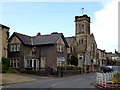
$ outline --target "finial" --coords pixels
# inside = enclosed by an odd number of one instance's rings
[[[82,14],[83,15],[84,8],[81,8]]]

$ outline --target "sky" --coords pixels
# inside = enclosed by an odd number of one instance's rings
[[[81,8],[84,8],[83,14],[87,14],[91,19],[91,33],[93,33],[95,37],[95,38],[98,48],[104,50],[104,49],[108,52],[114,52],[115,49],[119,50],[118,49],[118,0],[106,0],[106,2],[104,1],[99,2],[97,1],[95,2],[91,1],[81,2],[83,1],[77,2],[51,2],[37,2],[39,1],[33,2],[12,2],[4,2],[4,1],[0,3],[0,23],[9,27],[10,27],[10,34],[11,36],[13,32],[17,32],[29,35],[34,36],[39,32],[43,35],[45,34],[49,34],[53,32],[56,32],[63,33],[65,37],[68,37],[75,36],[75,16],[80,16],[82,15],[82,11]]]

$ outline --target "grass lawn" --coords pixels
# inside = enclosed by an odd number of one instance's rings
[[[7,73],[4,73],[6,74],[2,74],[2,85],[12,84],[17,83],[21,83],[26,82],[35,81],[37,80],[29,77],[13,74],[15,73],[9,73],[11,74]],[[1,73],[0,75],[1,76]],[[0,78],[1,80],[1,77]]]

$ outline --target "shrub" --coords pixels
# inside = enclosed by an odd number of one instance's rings
[[[83,68],[84,67],[80,66],[79,65],[78,70],[82,70]]]
[[[61,70],[66,70],[66,67],[62,66],[61,65]]]
[[[71,65],[79,66],[78,65],[78,59],[76,55],[74,53],[71,58]]]
[[[4,70],[8,70],[10,65],[10,59],[8,58],[2,57],[2,69]]]
[[[120,73],[117,73],[113,74],[113,82],[116,83],[120,82]]]
[[[68,65],[66,68],[66,70],[77,70],[77,67],[74,65]]]
[[[8,58],[2,57],[2,73],[11,73],[12,66],[10,66],[10,59]]]

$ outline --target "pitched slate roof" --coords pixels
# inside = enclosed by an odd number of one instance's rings
[[[14,31],[13,36],[16,35],[23,43],[28,45],[32,45],[31,40],[32,37],[27,35],[22,34],[15,32]],[[11,37],[12,37],[12,36],[11,35]]]
[[[65,37],[65,38],[68,44],[70,42],[72,38],[76,38],[74,37]]]
[[[54,44],[61,36],[61,34],[52,34],[50,35],[46,35],[33,37],[33,42],[35,45],[44,44]]]
[[[55,44],[57,40],[61,37],[62,37],[64,42],[65,42],[66,46],[68,46],[67,42],[64,37],[62,33],[54,34],[44,35],[38,36],[34,36],[34,37],[22,34],[15,32],[14,32],[12,36],[11,35],[10,40],[15,34],[24,44],[31,45],[40,45],[51,44]]]
[[[70,37],[65,37],[65,38],[67,42],[68,44],[72,38]]]
[[[107,57],[120,57],[120,53],[117,53],[107,52]]]

